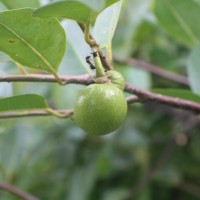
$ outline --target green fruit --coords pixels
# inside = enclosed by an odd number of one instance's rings
[[[89,134],[100,135],[107,134],[117,129],[121,125],[124,120],[126,116],[127,110],[127,103],[122,90],[115,86],[115,85],[111,83],[109,84],[93,84],[84,89],[79,96],[75,106],[74,113],[75,120],[78,125]]]
[[[106,72],[106,74],[108,78],[111,82],[113,84],[117,87],[122,90],[124,89],[125,81],[123,76],[118,72],[114,70],[110,70]]]

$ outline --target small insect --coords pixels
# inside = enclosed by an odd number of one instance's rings
[[[97,51],[95,52],[90,53],[94,56],[92,57],[97,57]]]
[[[87,56],[86,59],[86,61],[89,65],[91,69],[95,69],[95,66],[91,63],[90,59],[91,61],[91,56]]]

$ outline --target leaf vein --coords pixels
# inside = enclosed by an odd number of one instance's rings
[[[53,65],[52,67],[51,65],[43,55],[29,43],[22,37],[17,33],[10,28],[6,25],[4,23],[0,22],[0,23],[2,26],[13,34],[25,44],[40,58],[43,62],[47,65],[51,72],[55,72],[54,71]]]

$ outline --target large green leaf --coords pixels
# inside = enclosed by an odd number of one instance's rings
[[[47,104],[44,99],[44,98],[38,95],[32,94],[26,94],[24,95],[15,96],[1,99],[0,100],[0,112],[7,112],[20,110],[41,109],[45,109],[47,108]]]
[[[108,7],[101,12],[96,19],[93,31],[93,35],[94,37],[100,45],[102,49],[103,48],[106,47],[111,44],[112,39],[115,32],[121,8],[122,2],[123,1],[118,1],[118,2]]]
[[[79,2],[67,1],[62,1],[60,2],[55,2],[55,3],[44,6],[34,11],[34,16],[37,16],[43,18],[47,18],[51,17],[58,18],[65,18],[74,20],[81,23],[87,23],[87,22],[90,17],[95,15],[94,11],[92,11],[92,9],[87,6],[86,5]]]
[[[60,66],[59,73],[62,74],[66,74],[71,75],[76,74],[91,73],[90,67],[88,65],[85,60],[86,56],[90,55],[91,51],[91,49],[84,39],[84,36],[81,30],[75,21],[70,20],[66,20],[62,22],[62,26],[67,34],[68,46],[68,48],[66,52],[62,62]],[[77,66],[75,67],[69,67],[71,66]]]
[[[166,31],[177,39],[190,46],[192,46],[198,42],[200,38],[200,29],[198,17],[200,12],[200,4],[193,0],[156,0],[155,13],[160,24]]]
[[[32,16],[32,9],[26,8],[28,9],[22,9],[7,11],[0,13],[0,50],[7,54],[13,59],[19,63],[25,66],[33,68],[50,72],[53,70],[57,70],[65,51],[66,39],[64,31],[56,19],[47,19],[47,20],[36,18]]]
[[[154,89],[153,92],[168,96],[172,97],[176,97],[184,100],[187,100],[195,102],[200,103],[200,96],[197,95],[188,90],[180,89]]]
[[[2,3],[9,9],[23,8],[28,7],[33,8],[37,8],[41,5],[40,4],[38,0],[1,0]]]
[[[190,56],[189,56],[187,69],[188,71],[188,75],[191,88],[193,91],[194,92],[200,95],[200,44],[198,44],[193,50]]]

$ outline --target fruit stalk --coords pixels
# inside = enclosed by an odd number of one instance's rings
[[[96,74],[96,78],[105,77],[106,75],[105,70],[101,62],[98,52],[94,50],[92,54],[93,54],[94,64],[95,62]]]

